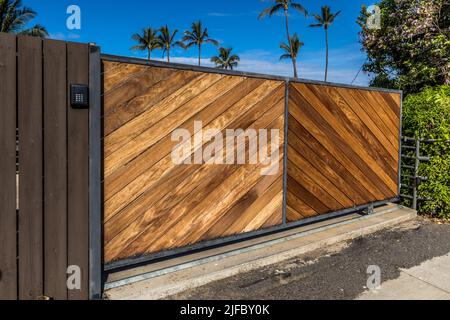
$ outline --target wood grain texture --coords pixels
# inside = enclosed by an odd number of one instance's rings
[[[186,246],[204,241],[267,228],[282,223],[282,166],[284,135],[284,82],[145,66],[136,67],[123,63],[104,62],[105,93],[104,98],[104,169],[104,213],[105,263]],[[172,151],[179,142],[171,140],[172,131],[179,128],[186,129],[192,136],[199,133],[194,121],[202,121],[203,131],[214,130],[224,134],[227,129],[278,129],[281,136],[278,144],[265,151],[269,154],[279,154],[279,158],[273,165],[279,169],[275,175],[263,176],[260,171],[265,167],[262,163],[241,165],[232,164],[224,165],[191,164],[175,165],[172,160]],[[208,149],[211,142],[207,140],[197,140],[188,147],[192,156]],[[212,154],[214,161],[226,155],[226,144]],[[249,147],[249,141],[245,138],[245,146]],[[235,147],[238,140],[232,142]]]
[[[2,114],[0,118],[0,147],[2,154],[0,161],[0,299],[36,300],[45,297],[58,300],[75,299],[88,299],[89,279],[88,269],[89,257],[89,179],[89,125],[88,110],[73,110],[70,104],[69,94],[70,84],[88,84],[89,66],[89,45],[71,43],[25,36],[0,33],[0,107]],[[67,292],[67,268],[68,264],[82,267],[82,290]]]
[[[42,40],[38,38],[18,36],[18,103],[19,151],[19,236],[19,299],[24,300],[33,300],[43,295],[43,196],[43,136],[42,131],[43,125],[42,120],[43,116],[42,67]]]
[[[70,105],[70,98],[68,94],[67,113],[68,161],[68,259],[68,265],[72,265],[79,266],[81,270],[81,290],[68,290],[68,300],[84,300],[89,299],[89,191],[89,110],[85,109],[73,109]],[[84,44],[67,43],[67,76],[68,84],[89,84],[89,46]]]
[[[44,68],[43,88],[44,94],[44,153],[45,157],[44,166],[44,220],[45,224],[44,235],[44,294],[57,300],[67,300],[66,274],[67,270],[67,193],[68,188],[67,183],[67,89],[66,72],[67,68],[66,57],[66,42],[46,40],[43,44]]]
[[[396,197],[398,192],[398,179],[400,104],[400,95],[382,93],[373,91],[343,88],[321,85],[291,83],[289,89],[288,183],[287,206],[287,221],[292,222],[301,220],[308,217],[327,213]]]
[[[0,149],[2,153],[0,157],[0,270],[0,300],[13,300],[17,299],[17,259],[16,253],[17,249],[16,198],[16,88],[16,37],[10,34],[0,33],[0,111],[1,115],[0,120]]]

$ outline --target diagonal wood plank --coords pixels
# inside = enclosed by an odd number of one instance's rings
[[[340,137],[346,141],[346,142],[364,161],[386,184],[392,191],[397,190],[396,182],[391,175],[389,175],[380,163],[378,158],[379,156],[374,152],[367,142],[365,145],[364,142],[356,137],[345,127],[341,121],[345,119],[335,117],[327,108],[307,87],[303,86],[301,92],[297,91],[292,93],[295,97],[296,92],[301,94],[306,99],[311,99],[313,103],[310,105],[314,108],[306,111],[311,115],[321,122],[322,126],[328,128],[330,132],[335,133],[336,137]]]
[[[320,131],[315,131],[314,127],[309,127],[310,132],[305,126],[300,124],[291,114],[289,118],[290,127],[294,133],[302,137],[306,143],[308,143],[322,158],[327,163],[342,177],[344,177],[347,182],[351,184],[353,190],[361,190],[362,193],[366,195],[367,203],[373,202],[378,198],[384,197],[382,191],[375,185],[372,182],[365,172],[359,169],[345,154],[341,153],[335,145],[326,140],[326,136],[321,136]]]
[[[225,130],[226,126],[233,128],[241,128],[246,129],[251,126],[261,127],[265,125],[266,119],[272,119],[274,115],[278,115],[282,113],[282,103],[278,103],[273,109],[272,107],[275,103],[274,98],[282,99],[280,98],[281,92],[276,94],[270,94],[260,102],[270,108],[262,108],[259,103],[252,107],[241,117],[230,122],[224,122],[219,120],[220,125],[213,124],[208,128],[221,128]],[[113,219],[107,226],[111,225],[112,227],[126,225],[126,222],[133,216],[139,216],[153,203],[165,195],[169,195],[171,192],[167,193],[170,189],[156,183],[153,187],[147,189],[133,204],[126,207],[124,209],[116,219],[115,215],[106,217],[106,221]],[[164,180],[179,176],[179,171],[183,171],[184,166],[177,166],[161,181],[164,185]],[[223,115],[227,116],[228,112]],[[110,234],[110,231],[105,234]],[[119,218],[122,222],[118,221]],[[158,207],[156,204],[154,207]]]
[[[170,154],[174,146],[172,141],[170,131],[167,136],[133,160],[126,166],[117,170],[105,179],[106,186],[105,189],[105,199],[107,200],[142,174],[166,156]],[[203,123],[206,127],[216,118],[225,112],[227,108],[235,104],[249,95],[261,85],[261,81],[256,80],[252,81],[246,81],[242,84],[232,89],[229,94],[219,99],[198,114],[191,118],[179,127],[185,128],[191,131],[194,126],[194,122],[197,118],[202,119]],[[197,131],[193,130],[192,135]]]
[[[139,214],[139,220],[135,221],[125,230],[121,232],[121,236],[117,237],[108,243],[111,249],[107,251],[114,253],[118,248],[129,244],[130,240],[129,236],[140,235],[147,240],[142,240],[136,241],[136,248],[149,241],[147,237],[155,238],[159,232],[164,232],[164,222],[163,218],[167,217],[169,222],[177,219],[178,214],[182,214],[189,203],[195,203],[196,197],[191,196],[183,202],[179,201],[187,197],[194,189],[200,199],[205,198],[202,193],[198,194],[199,190],[205,189],[206,194],[214,189],[215,183],[219,183],[223,180],[217,177],[226,176],[237,170],[239,166],[200,166],[200,171],[192,177],[187,177],[180,190],[177,186],[177,192],[169,192],[170,197],[162,199],[158,205],[158,202],[143,215]],[[283,103],[279,103],[277,108],[269,108],[267,112],[254,123],[252,127],[260,128],[267,126],[274,117],[283,113]],[[133,248],[131,251],[138,250]],[[201,186],[196,185],[199,182]],[[154,222],[149,224],[150,220]],[[138,231],[143,228],[145,230]],[[113,223],[112,225],[119,223]]]
[[[354,205],[361,205],[371,201],[371,197],[367,196],[368,191],[360,191],[361,188],[357,181],[348,171],[344,170],[340,164],[336,165],[336,161],[334,158],[330,160],[331,155],[323,156],[319,152],[308,139],[305,135],[304,141],[297,136],[294,131],[289,131],[289,147],[293,149],[298,153],[302,153],[311,165],[315,166],[317,170],[320,170],[352,201]],[[296,131],[300,134],[302,132]],[[292,120],[293,123],[296,120]]]
[[[115,112],[110,114],[106,117],[108,126],[105,129],[105,134],[108,140],[111,133],[133,120],[138,116],[168,96],[172,94],[185,85],[191,83],[196,79],[202,77],[202,74],[184,71],[177,71],[158,82],[149,89],[143,92],[126,103],[118,107],[118,108]],[[160,110],[161,116],[162,118],[164,116],[162,110]],[[171,113],[168,109],[167,113]]]
[[[375,160],[370,157],[364,149],[365,146],[361,146],[355,139],[355,138],[339,125],[332,117],[329,112],[324,110],[322,105],[323,113],[319,112],[313,108],[293,108],[291,114],[299,121],[308,119],[308,122],[316,126],[315,135],[322,135],[324,140],[329,143],[337,144],[341,152],[344,152],[351,160],[357,164],[364,174],[368,175],[370,179],[376,182],[378,187],[383,190],[384,195],[387,196],[396,192],[396,182],[392,181],[391,177],[377,164]],[[302,96],[293,91],[291,96],[296,105],[305,105],[306,101]],[[326,119],[321,116],[325,114],[325,118],[329,118],[336,126],[331,126]],[[321,106],[320,101],[317,105]]]
[[[126,164],[156,143],[165,136],[167,132],[171,132],[177,128],[188,119],[205,108],[230,90],[236,85],[242,82],[244,78],[238,77],[225,77],[206,90],[201,95],[191,100],[182,107],[165,118],[156,125],[148,129],[141,133],[131,141],[123,146],[105,159],[105,175],[107,176],[116,169]]]
[[[115,214],[131,201],[135,199],[147,189],[162,179],[174,168],[175,164],[173,163],[171,154],[169,154],[150,169],[143,173],[136,179],[105,202],[105,215],[107,219],[111,216]],[[259,99],[263,98],[277,88],[277,86],[272,84],[268,86],[263,84],[250,95],[240,101],[219,117],[213,122],[208,125],[204,130],[222,128],[224,120],[236,117],[241,114],[246,108],[250,108],[257,103]],[[201,146],[194,146],[192,150],[194,151]],[[172,142],[171,144],[172,147],[176,145]]]

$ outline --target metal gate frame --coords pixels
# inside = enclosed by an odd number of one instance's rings
[[[89,59],[89,98],[90,102],[89,111],[89,295],[92,300],[101,299],[103,286],[102,280],[103,272],[103,247],[102,204],[103,199],[101,182],[102,172],[102,147],[101,143],[102,127],[101,113],[102,105],[101,97],[102,85],[100,48],[96,46],[90,46]]]
[[[389,203],[400,201],[401,177],[401,147],[403,103],[403,92],[399,90],[367,87],[286,77],[230,70],[224,70],[212,68],[174,63],[170,63],[120,56],[101,54],[98,51],[91,53],[91,98],[92,103],[91,110],[92,119],[91,124],[91,180],[93,189],[91,205],[91,263],[91,274],[96,276],[91,278],[92,292],[95,297],[101,291],[102,273],[106,273],[145,264],[160,259],[227,244],[291,229],[301,226],[307,225],[356,212],[360,212]],[[102,102],[100,96],[101,85],[100,78],[102,61],[117,62],[189,71],[273,80],[284,81],[286,86],[285,121],[285,139],[284,146],[285,154],[283,164],[283,224],[274,227],[218,239],[201,242],[193,245],[164,251],[135,258],[121,260],[106,264],[101,268],[103,272],[99,272],[98,267],[103,261],[102,257],[103,247],[103,232],[102,215],[100,202],[103,197],[99,188],[101,177],[99,173],[99,166],[103,166],[100,141],[101,137],[101,114]],[[400,113],[398,180],[398,193],[396,197],[341,210],[291,223],[287,223],[286,219],[287,185],[287,159],[288,137],[289,93],[289,83],[297,83],[312,84],[344,88],[400,94],[401,98]],[[95,95],[95,101],[92,99]]]

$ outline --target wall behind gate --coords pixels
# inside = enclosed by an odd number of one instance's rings
[[[89,84],[89,45],[69,43],[0,33],[0,219],[0,299],[37,299],[44,296],[54,299],[87,299],[89,291],[88,278],[89,238],[89,182],[89,125],[88,110],[74,110],[69,105],[68,83]],[[81,268],[81,290],[69,290],[66,285],[68,265],[75,265]],[[18,171],[16,171],[16,151],[18,151]],[[16,146],[16,129],[18,141]]]
[[[105,263],[181,247],[204,241],[261,229],[282,224],[284,138],[285,82],[245,77],[104,61],[104,219]],[[280,140],[272,152],[276,149],[280,154],[277,174],[269,176],[260,175],[262,164],[232,165],[177,165],[173,163],[170,153],[179,142],[171,140],[172,131],[179,128],[188,130],[192,135],[198,130],[194,128],[194,121],[202,121],[203,130],[216,129],[223,133],[228,129],[279,129]],[[208,145],[207,140],[189,147],[190,153]]]

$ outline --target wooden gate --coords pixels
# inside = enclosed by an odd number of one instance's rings
[[[309,83],[283,78],[216,70],[109,56],[103,56],[104,106],[104,257],[107,268],[113,268],[210,245],[280,229],[397,200],[399,193],[399,156],[401,92],[336,86],[322,83]],[[280,133],[280,141],[270,150],[279,152],[277,175],[265,176],[260,173],[261,163],[240,165],[233,164],[225,165],[203,163],[178,165],[173,162],[172,155],[178,143],[171,134],[178,129],[185,129],[194,140],[188,148],[189,158],[194,162],[197,155],[210,145],[211,139],[194,141],[199,130],[214,129],[222,134],[232,129],[277,129]],[[195,126],[201,121],[202,127]]]
[[[287,221],[292,222],[315,216],[398,197],[399,191],[400,111],[401,95],[397,93],[331,86],[322,84],[291,83],[289,89],[289,146],[288,150]]]
[[[104,61],[104,125],[105,263],[187,246],[203,241],[220,238],[282,224],[284,130],[285,82],[211,73],[136,65]],[[173,164],[172,151],[178,142],[171,140],[171,134],[175,129],[183,128],[193,136],[200,130],[195,125],[195,121],[201,121],[204,130],[215,129],[222,133],[229,128],[243,129],[277,129],[282,135],[272,151],[281,154],[276,164],[279,169],[275,175],[265,176],[260,175],[261,164],[232,165]],[[199,141],[188,147],[193,154],[208,146],[207,141]]]
[[[70,106],[70,84],[92,85],[90,68],[93,54],[97,57],[99,67],[100,59],[98,48],[87,45],[0,33],[0,256],[0,299],[87,299],[95,295],[91,294],[93,276],[100,278],[101,265],[99,259],[90,259],[90,241],[95,241],[90,235],[91,200],[100,204],[100,191],[96,194],[91,186],[92,168],[89,163],[90,148],[96,145],[89,142],[90,135],[95,133],[90,127],[90,122],[97,121],[92,115],[92,109],[75,109]],[[80,271],[80,287],[69,289],[67,285],[69,266],[76,266]],[[98,144],[100,147],[100,128],[98,128]],[[97,226],[99,235],[101,226],[98,221]],[[97,265],[90,269],[90,262]],[[101,113],[98,108],[98,121]],[[97,280],[97,292],[100,284]],[[93,94],[91,101],[96,100]]]
[[[102,262],[107,270],[174,254],[276,231],[399,200],[399,162],[401,127],[401,92],[304,81],[294,79],[109,56],[100,57],[99,49],[94,46],[10,35],[0,33],[0,150],[0,299],[35,299],[39,298],[70,299],[98,298],[101,292]],[[89,107],[75,109],[70,97],[72,84],[89,86]],[[81,289],[67,288],[68,267],[79,267],[81,272]]]

